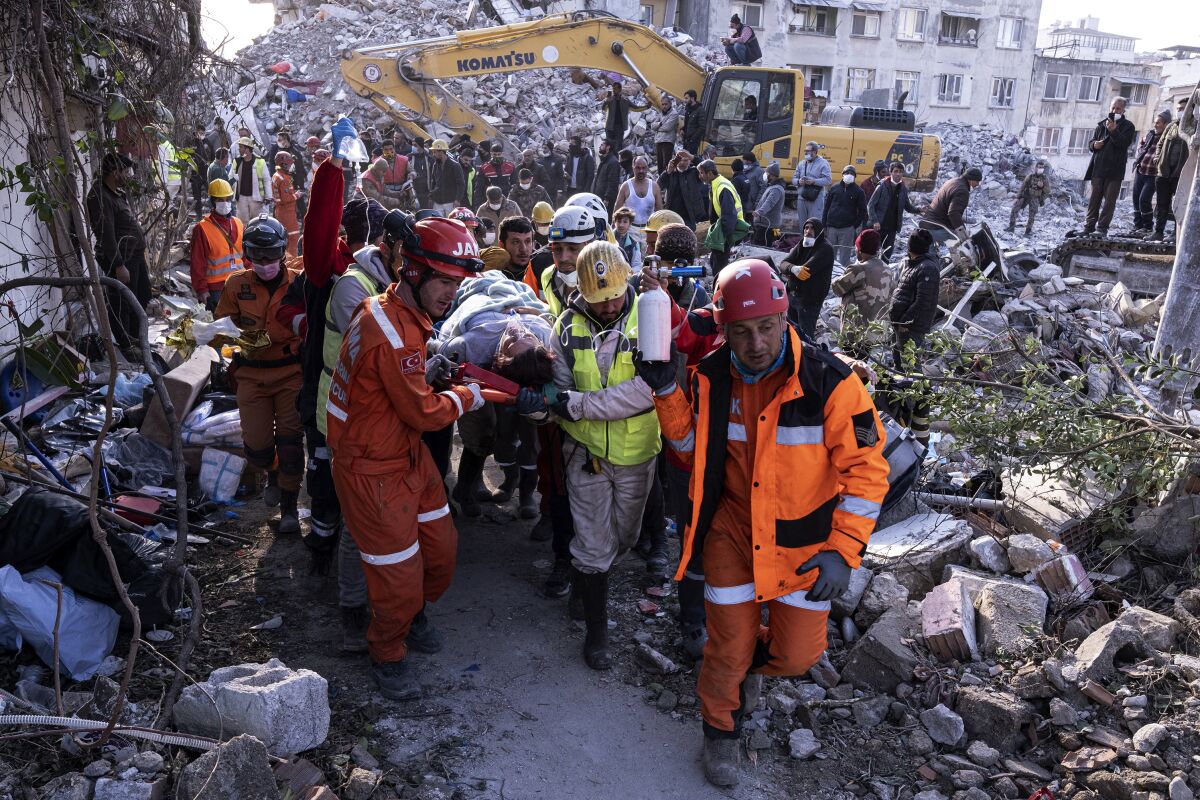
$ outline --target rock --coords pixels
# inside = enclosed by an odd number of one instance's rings
[[[821,745],[811,730],[804,728],[800,728],[791,732],[788,740],[791,757],[796,759],[805,760],[811,757],[821,750]]]
[[[827,694],[827,690],[822,687],[812,683],[805,682],[794,685],[794,694],[799,701],[807,705],[826,699]]]
[[[272,772],[266,747],[257,738],[242,734],[200,756],[185,767],[179,778],[176,796],[197,800],[280,800],[280,794]]]
[[[1156,655],[1136,628],[1118,621],[1113,621],[1099,628],[1089,635],[1075,650],[1075,664],[1063,670],[1065,675],[1072,675],[1081,682],[1088,679],[1104,684],[1117,674],[1115,660],[1119,653],[1124,658],[1134,655],[1145,658]]]
[[[971,540],[968,546],[969,550],[983,568],[1001,574],[1007,573],[1010,568],[1010,563],[1005,549],[991,536],[984,535]]]
[[[156,773],[162,771],[164,766],[164,757],[158,753],[151,751],[143,751],[133,758],[133,764],[140,772],[150,774]]]
[[[339,795],[342,800],[368,800],[374,792],[382,777],[382,772],[378,770],[370,770],[354,767]]]
[[[1026,739],[1023,727],[1032,720],[1034,712],[1032,706],[1009,693],[986,687],[960,687],[956,704],[957,712],[965,722],[966,731],[974,739],[979,739],[1003,752],[1015,752]]]
[[[214,737],[220,735],[249,734],[259,738],[273,755],[294,754],[319,746],[328,736],[330,716],[327,680],[312,670],[292,670],[275,658],[264,664],[245,664],[214,670],[205,683],[186,687],[175,707],[175,722],[178,730]]]
[[[915,755],[921,756],[931,753],[935,750],[935,744],[930,736],[924,730],[918,729],[914,729],[907,737],[906,744],[909,752]]]
[[[671,659],[644,642],[639,642],[635,651],[636,660],[646,669],[653,674],[663,675],[672,674],[680,669]]]
[[[920,792],[914,795],[912,800],[949,800],[944,794],[937,790],[929,789]]]
[[[769,695],[767,699],[767,707],[779,713],[789,716],[794,712],[799,702],[797,698],[777,690]]]
[[[905,640],[912,637],[911,623],[904,608],[894,607],[885,612],[854,645],[841,674],[842,679],[856,686],[889,693],[894,691],[899,683],[912,680],[914,667],[918,664],[917,658]]]
[[[362,12],[356,10],[332,3],[322,3],[319,7],[319,11],[328,17],[342,20],[346,22],[356,22],[362,19],[363,15]]]
[[[1001,755],[999,751],[982,741],[976,740],[971,742],[967,749],[967,755],[970,760],[976,764],[986,767],[994,766],[999,760]]]
[[[751,733],[747,746],[750,750],[763,750],[772,749],[774,742],[770,735],[765,730],[756,730]]]
[[[931,652],[941,660],[973,661],[978,659],[975,619],[975,611],[965,586],[959,581],[950,581],[934,588],[924,599],[921,606],[922,624],[922,633]]]
[[[1007,541],[1008,548],[1007,555],[1013,569],[1022,574],[1032,571],[1053,558],[1053,552],[1046,542],[1031,534],[1016,534],[1009,537]]]
[[[983,784],[986,778],[983,774],[976,770],[963,769],[954,771],[951,776],[952,780],[956,786],[962,788],[977,787]]]
[[[888,569],[900,584],[906,587],[912,595],[924,595],[939,582],[938,577],[946,565],[960,561],[964,550],[974,534],[968,522],[946,514],[927,512],[917,514],[896,524],[878,530],[871,536],[864,559],[865,563],[878,571]]]
[[[1200,514],[1200,495],[1185,495],[1146,512],[1134,519],[1131,527],[1140,547],[1168,563],[1177,563],[1195,550],[1200,541],[1200,529],[1192,520]]]
[[[660,711],[672,711],[678,703],[678,697],[676,693],[668,689],[664,689],[659,695],[655,704]]]
[[[1133,606],[1123,611],[1117,619],[1120,624],[1129,626],[1137,630],[1147,644],[1162,652],[1170,652],[1174,647],[1176,638],[1183,630],[1183,625],[1175,619],[1138,606]]]
[[[103,759],[99,759],[88,764],[83,770],[83,775],[90,778],[96,778],[108,775],[111,771],[111,765]]]
[[[38,794],[39,800],[91,800],[93,792],[92,782],[85,776],[75,772],[70,772],[54,778],[41,787]]]
[[[96,780],[92,800],[160,800],[165,797],[166,789],[166,778],[161,778],[152,782],[141,782],[134,780],[120,780],[104,777]]]
[[[882,723],[887,716],[891,705],[891,699],[885,696],[879,696],[859,701],[852,706],[852,710],[855,721],[860,727],[868,729],[875,727]]]
[[[831,604],[831,615],[835,618],[851,616],[858,607],[863,595],[874,576],[874,572],[870,568],[860,567],[852,571],[847,590],[840,596],[834,599]]]
[[[1138,752],[1145,753],[1152,753],[1169,733],[1167,727],[1159,723],[1150,723],[1138,729],[1133,735],[1133,745]]]
[[[1041,633],[1048,605],[1048,598],[1043,590],[1035,586],[998,583],[987,586],[980,594],[978,609],[979,615],[979,632],[983,652],[989,655],[1020,652],[1030,640],[1030,632]]]
[[[1093,772],[1087,776],[1086,780],[1088,787],[1096,791],[1103,800],[1132,800],[1132,789],[1123,774],[1119,775],[1109,772]]]
[[[360,743],[354,745],[350,752],[351,760],[357,765],[366,769],[371,770],[379,768],[379,760],[374,756]]]
[[[1168,791],[1169,800],[1194,800],[1194,795],[1192,791],[1188,786],[1186,780],[1181,776],[1175,776],[1170,780]]]
[[[896,606],[902,606],[907,603],[909,594],[908,589],[901,585],[891,573],[882,573],[876,575],[871,581],[860,602],[858,614],[864,625],[873,622],[889,609]]]
[[[1050,699],[1050,717],[1052,724],[1062,727],[1075,727],[1078,722],[1078,714],[1074,708],[1064,701],[1057,697]]]
[[[942,704],[921,712],[920,718],[929,735],[935,742],[949,746],[954,746],[962,737],[965,730],[964,721],[962,717]]]
[[[1039,265],[1028,272],[1028,276],[1031,282],[1042,283],[1050,280],[1056,277],[1061,277],[1063,273],[1062,266],[1047,262]]]

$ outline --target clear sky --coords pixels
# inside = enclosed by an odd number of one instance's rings
[[[229,40],[220,54],[229,59],[240,49],[250,44],[253,38],[263,34],[272,26],[274,19],[274,10],[271,2],[250,2],[246,0],[201,0],[203,38],[211,47],[215,47],[228,37]]]
[[[1057,20],[1077,24],[1082,17],[1093,16],[1100,20],[1100,29],[1106,32],[1138,37],[1137,51],[1150,51],[1176,45],[1200,46],[1200,3],[1193,0],[1143,0],[1139,3],[1132,3],[1127,0],[1042,0],[1041,27],[1047,27]]]

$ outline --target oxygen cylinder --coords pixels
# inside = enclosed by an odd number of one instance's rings
[[[644,360],[662,362],[670,360],[671,344],[671,301],[665,291],[657,287],[651,291],[645,292],[638,297],[638,347]]]

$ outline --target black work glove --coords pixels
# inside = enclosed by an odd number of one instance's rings
[[[691,312],[687,314],[687,322],[694,333],[700,336],[711,336],[718,333],[718,327],[712,313],[711,306]]]
[[[425,361],[425,379],[427,384],[431,386],[448,383],[458,366],[447,357],[439,353],[432,356]]]
[[[666,362],[648,361],[643,359],[641,352],[638,352],[634,362],[636,372],[655,394],[666,394],[677,382],[677,372],[674,360],[677,351],[672,343],[671,358]]]
[[[515,408],[517,413],[524,416],[546,411],[547,407],[544,396],[541,391],[523,386],[518,393]]]
[[[578,421],[578,417],[572,414],[569,408],[570,391],[560,390],[555,400],[549,404],[549,408],[558,416],[562,419],[571,422]]]
[[[322,537],[311,530],[301,539],[310,552],[310,574],[325,576],[329,575],[340,537],[336,531],[331,535]]]
[[[806,595],[806,599],[815,602],[828,601],[840,596],[847,590],[852,570],[841,555],[837,552],[831,550],[817,553],[796,570],[797,576],[813,569],[819,569],[817,580]]]

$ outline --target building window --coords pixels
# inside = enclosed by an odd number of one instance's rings
[[[1068,145],[1066,152],[1069,155],[1085,155],[1089,153],[1089,147],[1091,131],[1084,129],[1071,129]]]
[[[850,101],[860,101],[863,91],[874,88],[875,70],[866,68],[848,68],[848,74],[846,99]]]
[[[904,41],[924,41],[927,10],[921,8],[901,7],[897,13],[897,39]]]
[[[1047,73],[1043,100],[1066,100],[1068,97],[1069,79],[1069,75],[1063,74]]]
[[[748,25],[757,31],[761,31],[763,15],[763,4],[760,2],[735,2],[731,4],[731,12],[738,14],[743,24]]]
[[[827,36],[836,36],[837,21],[835,9],[825,7],[794,4],[793,9],[794,13],[789,25],[789,33],[822,35]]]
[[[881,15],[879,12],[859,11],[854,11],[852,18],[852,22],[851,35],[856,37],[873,38],[879,38],[880,32]]]
[[[964,76],[960,74],[945,74],[937,76],[937,98],[939,103],[957,105],[962,103],[962,92]]]
[[[895,73],[894,88],[895,97],[897,101],[906,92],[908,93],[904,102],[906,106],[916,107],[918,100],[918,92],[920,72],[898,71]]]
[[[999,77],[993,78],[990,99],[990,106],[996,108],[1013,108],[1014,103],[1015,85],[1015,79]]]
[[[997,47],[1009,49],[1019,49],[1022,45],[1023,25],[1024,19],[1017,17],[1005,17],[1001,16],[999,22],[999,29],[997,37]]]
[[[640,16],[639,20],[642,25],[653,28],[655,24],[654,19],[654,6],[649,4],[640,4]]]
[[[1035,152],[1045,154],[1056,154],[1059,152],[1062,130],[1061,128],[1039,128],[1037,136],[1037,141],[1035,147]]]
[[[979,19],[944,13],[940,15],[939,44],[976,47],[977,43],[979,26]]]
[[[1100,98],[1100,91],[1102,79],[1100,76],[1088,75],[1081,75],[1079,81],[1079,85],[1076,99],[1080,101],[1089,102],[1098,102]]]
[[[789,65],[802,71],[805,83],[806,95],[809,90],[813,93],[827,97],[832,82],[831,77],[832,70],[830,67],[806,65]]]
[[[1148,86],[1144,84],[1139,84],[1121,83],[1117,92],[1119,96],[1124,97],[1127,101],[1128,105],[1145,105],[1148,92]]]

